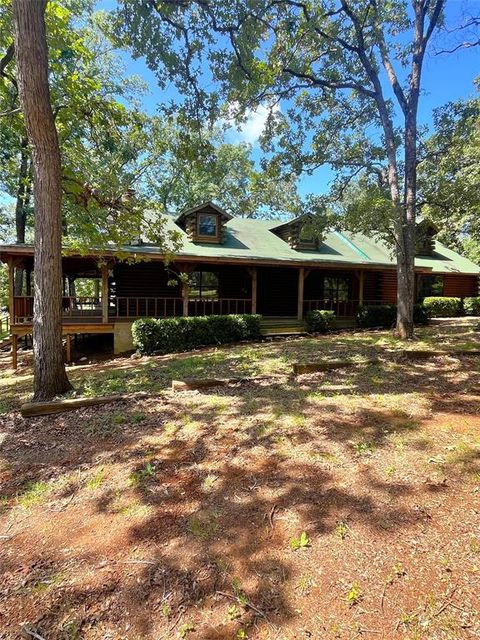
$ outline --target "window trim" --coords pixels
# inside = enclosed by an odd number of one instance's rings
[[[213,271],[199,268],[201,269],[196,269],[190,274],[190,278],[196,273],[200,274],[199,284],[198,289],[198,293],[193,294],[189,278],[188,296],[189,300],[193,299],[214,301],[220,299],[220,281],[219,272]],[[207,287],[204,286],[203,279],[203,275],[206,273],[213,274],[217,280],[216,287],[216,294],[213,296],[204,297],[202,294],[202,290]]]
[[[347,302],[352,300],[353,290],[353,280],[352,276],[348,274],[340,275],[326,274],[323,278],[322,288],[323,290],[323,296],[324,300],[329,300],[336,304]],[[327,297],[327,292],[326,281],[329,280],[335,280],[336,282],[335,293],[337,294],[333,297]],[[346,300],[339,300],[339,283],[342,279],[347,286],[347,296]],[[332,291],[332,287],[328,287],[328,292]]]
[[[199,212],[197,215],[196,228],[196,232],[197,238],[212,241],[219,239],[219,215],[215,213],[205,212]],[[215,234],[209,235],[202,234],[200,231],[200,227],[201,221],[202,216],[207,216],[215,219]]]

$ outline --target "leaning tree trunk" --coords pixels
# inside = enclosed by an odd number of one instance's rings
[[[70,389],[63,359],[62,336],[62,269],[61,246],[61,171],[59,145],[50,100],[48,80],[48,57],[44,14],[47,0],[13,0],[13,10],[15,30],[15,49],[19,90],[26,128],[32,152],[33,169],[34,217],[35,242],[34,253],[34,309],[33,332],[34,367],[34,401],[47,400]]]

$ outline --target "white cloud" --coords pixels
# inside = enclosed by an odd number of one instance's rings
[[[233,125],[233,115],[236,110],[236,105],[232,105],[231,114],[232,112],[232,117],[227,119],[227,122],[231,121],[233,126],[229,130],[233,132],[235,138],[252,144],[255,144],[262,133],[270,111],[275,113],[280,111],[280,106],[277,104],[270,108],[261,104],[256,110],[247,110],[246,115],[246,120],[238,125]]]

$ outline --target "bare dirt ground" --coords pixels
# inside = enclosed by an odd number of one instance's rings
[[[397,356],[400,345],[388,332],[372,332],[212,349],[172,357],[122,358],[68,369],[79,395],[131,391],[127,401],[61,415],[23,420],[17,406],[31,392],[29,353],[15,375],[2,363],[0,387],[0,639],[20,638],[22,625],[46,640],[278,639],[471,639],[480,637],[480,356],[442,357],[412,363]],[[411,348],[480,348],[477,322],[464,320],[426,328]],[[275,377],[200,392],[171,393],[168,389],[172,377],[261,374]],[[347,356],[358,358],[358,367],[293,378],[290,363]],[[360,364],[363,356],[381,355],[378,365]]]

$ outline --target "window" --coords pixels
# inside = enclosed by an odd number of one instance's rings
[[[421,302],[425,297],[436,296],[443,296],[443,276],[439,275],[429,275],[427,276],[421,276],[420,279],[418,297]]]
[[[299,236],[299,245],[304,247],[311,248],[315,248],[317,245],[317,241],[314,230],[311,225],[307,223],[302,225],[300,229]]]
[[[218,228],[218,216],[215,214],[198,214],[198,227],[197,231],[199,237],[216,237]]]
[[[189,298],[210,299],[214,299],[218,298],[219,290],[219,280],[217,274],[209,271],[196,271],[191,274],[189,282]]]
[[[333,277],[326,276],[324,279],[324,298],[336,302],[345,302],[350,299],[351,279],[347,277],[339,277],[331,276]]]

